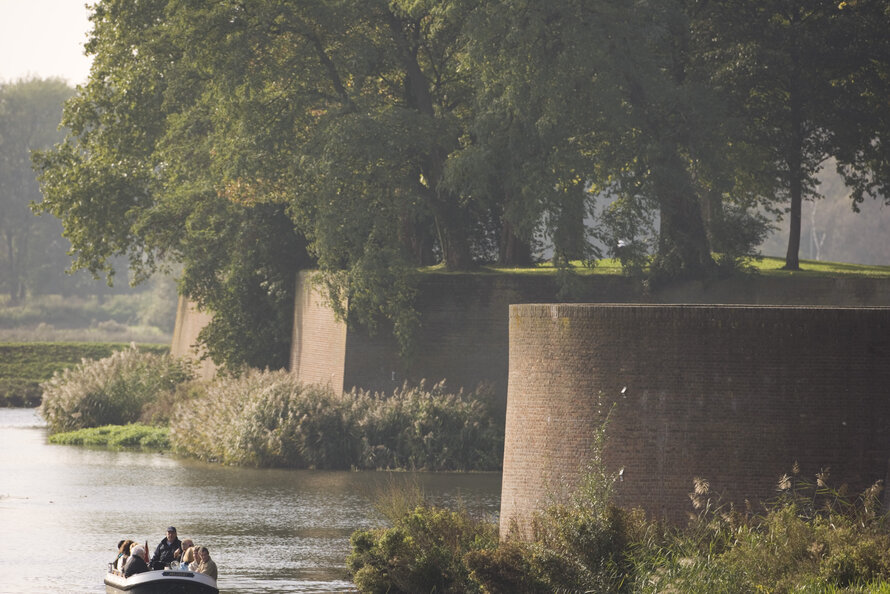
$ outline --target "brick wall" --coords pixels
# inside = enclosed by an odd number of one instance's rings
[[[347,340],[347,329],[345,324],[336,319],[332,309],[327,306],[323,298],[315,289],[312,282],[312,272],[304,271],[298,274],[294,313],[294,326],[291,347],[290,370],[304,382],[329,386],[338,393],[344,390],[345,355]]]
[[[452,388],[475,389],[481,382],[491,386],[496,407],[505,410],[507,393],[509,305],[524,303],[550,303],[557,300],[558,289],[552,277],[523,275],[465,275],[424,275],[418,298],[421,326],[415,353],[407,361],[400,358],[397,345],[385,326],[372,336],[361,328],[349,328],[345,335],[332,316],[306,308],[319,306],[317,302],[298,301],[295,311],[295,338],[291,355],[292,368],[308,381],[332,376],[337,366],[343,376],[343,387],[348,390],[355,386],[387,393],[406,382],[415,383],[421,379],[433,382],[445,379]],[[890,305],[890,282],[886,279],[840,279],[820,278],[788,280],[764,276],[711,282],[681,283],[647,294],[625,277],[582,277],[575,301],[597,303],[613,302],[781,304],[861,306]],[[315,339],[300,338],[301,315],[314,322],[304,333],[314,333]],[[307,340],[316,345],[314,356],[302,349]],[[296,368],[297,352],[302,366]],[[320,371],[308,373],[311,365]],[[330,340],[329,347],[318,346]]]
[[[509,380],[501,511],[502,535],[514,519],[523,527],[531,512],[571,491],[590,456],[593,430],[612,401],[616,404],[608,424],[604,457],[609,471],[625,470],[616,494],[621,505],[644,507],[650,515],[678,522],[692,509],[688,496],[695,476],[705,478],[728,502],[761,501],[774,495],[777,479],[798,461],[803,475],[811,480],[820,469],[831,467],[832,484],[849,483],[854,493],[887,476],[890,444],[890,308],[852,308],[680,305],[560,305],[512,305],[509,317]],[[600,406],[598,394],[603,394],[607,406]]]
[[[178,300],[176,318],[171,346],[171,352],[173,356],[193,359],[197,364],[197,376],[201,379],[212,379],[216,373],[216,366],[208,359],[201,359],[202,349],[197,348],[197,339],[200,332],[209,322],[212,318],[211,314],[198,310],[195,304],[180,296]]]

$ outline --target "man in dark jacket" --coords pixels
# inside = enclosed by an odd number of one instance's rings
[[[181,548],[181,543],[177,536],[176,527],[170,526],[167,530],[166,537],[157,546],[149,564],[151,568],[156,570],[163,569],[175,559],[174,553]]]
[[[131,553],[123,569],[125,577],[129,577],[132,575],[148,571],[150,569],[144,559],[145,551],[143,547],[140,545],[132,548]]]

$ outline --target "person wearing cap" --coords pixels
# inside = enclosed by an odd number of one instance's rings
[[[130,555],[124,567],[123,571],[125,577],[129,577],[132,575],[148,571],[149,568],[144,559],[145,550],[142,545],[136,544],[130,549]]]
[[[168,526],[166,534],[166,538],[160,541],[155,550],[149,564],[150,568],[156,570],[163,569],[168,565],[175,560],[175,552],[181,549],[181,543],[177,536],[176,528],[172,526]]]

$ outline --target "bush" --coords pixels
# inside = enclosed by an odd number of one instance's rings
[[[263,372],[251,371],[238,378],[220,377],[212,382],[192,401],[177,405],[171,423],[171,437],[176,451],[203,459],[227,464],[269,467],[318,468],[349,468],[358,458],[360,443],[353,415],[357,403],[340,394],[312,385],[304,386],[293,375],[283,371]]]
[[[474,551],[495,548],[497,544],[497,531],[494,525],[472,519],[467,514],[434,507],[419,506],[407,513],[391,528],[371,531],[358,531],[351,536],[352,551],[346,563],[355,584],[361,592],[394,594],[423,592],[460,593],[482,592],[480,584],[472,579],[469,570],[463,561],[465,555]]]
[[[491,400],[491,396],[486,394],[448,393],[443,382],[437,383],[428,390],[423,382],[413,389],[406,386],[387,397],[354,391],[351,398],[368,401],[362,407],[363,415],[360,421],[363,450],[361,466],[367,468],[392,468],[416,470],[492,470],[500,468],[503,454],[503,428],[495,422],[484,403]]]
[[[172,390],[179,384],[192,378],[190,363],[169,356],[142,352],[134,346],[97,361],[83,361],[79,366],[56,373],[50,380],[43,384],[44,396],[39,412],[47,422],[52,433],[113,424],[121,425],[135,422],[141,418],[143,407],[148,403],[157,400],[161,393]]]
[[[177,405],[171,418],[171,438],[177,451],[224,464],[277,467],[331,469],[362,468],[400,468],[436,470],[491,470],[499,468],[503,441],[502,432],[487,413],[482,401],[474,395],[446,394],[441,383],[427,393],[422,386],[415,389],[405,388],[388,397],[361,391],[336,394],[327,388],[301,384],[293,375],[283,371],[251,371],[238,378],[220,377],[213,381],[191,402]]]

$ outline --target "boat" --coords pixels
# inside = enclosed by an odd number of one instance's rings
[[[185,569],[174,569],[152,570],[124,577],[122,573],[110,565],[104,581],[106,588],[106,594],[118,594],[122,593],[135,594],[219,594],[216,581],[213,577],[197,572]]]

